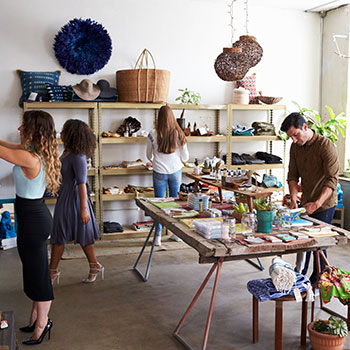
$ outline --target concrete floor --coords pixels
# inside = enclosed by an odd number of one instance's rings
[[[55,298],[49,315],[54,324],[50,341],[46,340],[38,347],[49,350],[88,350],[183,349],[182,345],[175,340],[172,333],[211,266],[198,264],[198,255],[191,249],[172,251],[162,251],[154,254],[149,282],[143,283],[131,269],[137,257],[135,254],[100,257],[100,261],[105,267],[105,281],[98,279],[94,284],[88,285],[79,282],[89,270],[86,261],[82,259],[65,260],[61,262],[61,283],[55,287]],[[251,338],[251,296],[247,290],[246,283],[252,279],[269,277],[267,271],[260,272],[245,261],[224,263],[221,275],[207,349],[220,350],[233,349],[247,350],[274,349],[274,303],[268,302],[260,303],[260,342],[253,346]],[[16,333],[21,349],[28,348],[20,343],[28,338],[27,334],[19,332],[18,328],[27,324],[31,304],[22,291],[21,265],[15,248],[7,251],[0,251],[0,310],[14,310]],[[212,281],[210,281],[185,323],[180,333],[195,349],[200,349],[211,295]],[[300,306],[292,301],[284,305],[284,349],[299,349],[300,321]],[[349,246],[328,249],[329,262],[350,271]],[[328,318],[327,314],[320,310],[317,301],[316,318]],[[346,309],[335,299],[333,306],[344,313]],[[293,263],[295,255],[284,255],[284,259]],[[262,259],[265,268],[270,265],[271,258]],[[350,337],[348,337],[344,349],[350,349]],[[311,348],[308,341],[307,349]]]

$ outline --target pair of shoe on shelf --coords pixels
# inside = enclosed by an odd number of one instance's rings
[[[178,242],[183,242],[181,241],[183,240],[174,234],[173,233],[170,237],[171,240]],[[155,236],[155,246],[161,246],[161,235],[157,236]]]
[[[83,283],[94,283],[99,273],[101,273],[101,279],[104,280],[104,268],[99,262],[89,263],[90,267],[90,271],[89,272],[88,277],[82,280]],[[52,286],[55,282],[59,285],[59,281],[61,272],[57,269],[50,269],[50,275]]]

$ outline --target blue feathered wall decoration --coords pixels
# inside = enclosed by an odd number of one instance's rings
[[[62,27],[55,37],[54,47],[55,55],[61,66],[69,72],[74,74],[89,75],[98,71],[104,67],[110,59],[112,51],[112,41],[107,31],[102,25],[91,19],[86,20],[75,18]]]

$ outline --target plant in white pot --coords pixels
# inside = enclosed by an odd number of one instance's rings
[[[314,350],[339,350],[343,349],[345,338],[348,334],[348,328],[346,323],[343,319],[334,316],[330,316],[328,320],[321,320],[321,319],[311,322],[308,326],[309,335],[311,344]]]
[[[181,92],[181,95],[174,100],[179,101],[182,103],[180,104],[193,104],[198,105],[201,99],[201,97],[200,93],[196,93],[186,88],[184,89],[179,89],[177,90]],[[183,109],[180,118],[176,118],[178,123],[182,129],[183,131],[185,128],[185,121],[184,117],[185,109]]]

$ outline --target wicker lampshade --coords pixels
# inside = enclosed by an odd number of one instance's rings
[[[247,54],[243,52],[241,48],[236,48],[230,47],[228,48],[224,48],[223,51],[217,58],[214,65],[216,73],[222,80],[226,81],[230,81],[241,80],[245,76],[249,69],[249,60]]]
[[[262,48],[256,40],[257,39],[253,36],[243,35],[245,36],[240,36],[240,39],[231,45],[235,48],[241,48],[243,52],[247,54],[249,62],[250,68],[258,64],[261,59],[263,54],[263,50]]]

